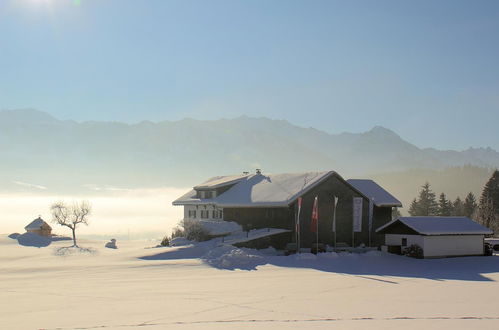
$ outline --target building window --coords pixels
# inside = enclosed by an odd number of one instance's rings
[[[205,191],[205,198],[209,199],[213,198],[213,191]]]
[[[201,210],[201,217],[202,219],[206,219],[209,218],[209,210]]]
[[[222,219],[223,217],[223,215],[222,210],[213,210],[212,213],[212,218],[215,219]]]
[[[402,242],[401,245],[405,247],[406,245],[407,247],[407,238],[402,238]]]
[[[196,218],[196,210],[188,210],[188,218]]]

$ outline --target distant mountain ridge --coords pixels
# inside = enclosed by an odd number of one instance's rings
[[[364,176],[370,173],[383,173],[416,169],[442,169],[449,167],[470,165],[487,168],[499,167],[499,153],[491,148],[472,148],[462,151],[421,149],[406,141],[389,129],[377,126],[365,133],[351,133],[331,134],[312,128],[297,127],[286,121],[246,117],[208,121],[189,119],[154,123],[146,121],[135,124],[127,124],[116,122],[80,122],[59,120],[46,113],[34,110],[2,110],[0,114],[0,187],[7,188],[16,186],[14,182],[24,182],[41,186],[57,187],[90,185],[135,186],[190,186],[212,175],[252,171],[256,168],[262,168],[264,172],[291,172],[313,170],[335,170],[345,177]]]

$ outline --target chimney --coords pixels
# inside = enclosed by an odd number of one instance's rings
[[[261,169],[256,169],[256,174],[259,175],[261,174]]]

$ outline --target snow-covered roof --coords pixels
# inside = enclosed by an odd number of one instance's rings
[[[281,207],[289,205],[298,197],[316,185],[328,176],[336,173],[332,171],[322,172],[291,173],[283,174],[258,174],[248,175],[239,179],[237,183],[226,192],[214,198],[208,199],[200,199],[196,197],[196,190],[192,190],[173,202],[173,205],[204,204],[213,204],[222,207]],[[205,184],[195,187],[197,189]]]
[[[366,197],[372,200],[375,205],[381,207],[402,207],[402,203],[387,191],[375,182],[371,180],[361,179],[350,179],[346,181]]]
[[[422,235],[483,235],[492,234],[491,230],[477,223],[471,219],[466,217],[436,217],[401,217],[392,221],[377,229],[376,232],[384,231],[396,223],[399,222],[412,229]]]
[[[252,175],[241,181],[236,185],[230,189],[230,193],[223,194],[216,198],[217,205],[224,207],[245,207],[249,206],[272,207],[277,207],[286,206],[290,204],[300,196],[325,178],[335,172],[307,172],[305,173],[271,174],[267,175],[259,174]]]
[[[211,178],[203,183],[199,185],[194,187],[194,189],[213,189],[229,185],[234,184],[248,176],[248,174],[244,174],[240,175],[220,176],[219,176]]]
[[[44,220],[39,217],[40,218],[38,218],[34,220],[29,224],[25,227],[25,230],[37,230],[43,228],[41,227],[51,228]]]

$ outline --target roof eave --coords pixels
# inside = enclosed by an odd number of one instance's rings
[[[425,236],[443,236],[452,235],[456,236],[457,235],[461,236],[472,235],[485,235],[492,234],[492,232],[447,232],[445,233],[420,233],[420,235]]]
[[[217,203],[213,201],[201,200],[194,200],[192,201],[176,201],[172,202],[172,205],[176,206],[189,205],[210,205],[217,204]]]
[[[378,207],[402,207],[404,206],[400,203],[396,204],[398,203],[383,203],[377,204],[379,203],[374,202],[374,205]]]
[[[254,203],[248,204],[241,204],[233,203],[235,204],[227,203],[215,203],[218,207],[225,208],[256,208],[261,207],[259,208],[265,207],[272,208],[285,207],[289,207],[289,203],[285,202],[255,202]]]

